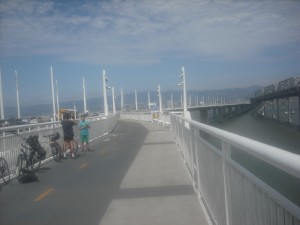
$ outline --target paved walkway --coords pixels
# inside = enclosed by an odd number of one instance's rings
[[[204,225],[208,224],[192,186],[192,183],[176,145],[168,129],[156,124],[148,123],[143,123],[149,132],[141,148],[123,180],[118,194],[110,204],[107,209],[99,225],[191,225],[193,224]]]

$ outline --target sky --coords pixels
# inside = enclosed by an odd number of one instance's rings
[[[50,104],[52,99],[50,69],[52,65],[54,80],[57,80],[60,101],[83,98],[82,89],[82,79],[85,78],[87,98],[102,96],[102,73],[105,69],[109,81],[108,85],[113,86],[118,94],[122,87],[125,94],[135,91],[155,91],[160,84],[161,91],[180,90],[178,84],[182,66],[185,66],[187,90],[208,90],[247,87],[254,85],[266,86],[300,74],[300,0],[291,1],[265,0],[258,1],[202,0],[140,0],[74,0],[70,1],[52,0],[0,0],[0,63],[2,79],[4,106],[16,105],[15,70],[18,74],[20,105],[26,105],[41,102]]]

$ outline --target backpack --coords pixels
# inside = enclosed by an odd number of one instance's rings
[[[39,159],[44,160],[46,157],[46,150],[42,147],[41,147],[37,148],[37,150]]]
[[[35,181],[38,181],[38,179],[34,171],[31,171],[26,169],[22,169],[22,170],[19,177],[18,176],[18,181],[21,183],[27,183]]]

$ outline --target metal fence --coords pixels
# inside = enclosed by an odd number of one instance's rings
[[[156,122],[160,124],[167,125],[171,124],[170,123],[170,119],[169,112],[160,113],[158,112],[133,112],[135,113],[129,112],[123,112],[120,114],[120,118],[122,119],[129,120],[134,120],[152,122]],[[180,114],[182,114],[181,112]]]
[[[207,207],[213,222],[218,225],[293,225],[300,224],[300,201],[299,197],[300,183],[300,156],[277,148],[200,123],[172,114],[170,115],[171,129],[184,159],[193,181],[195,189],[201,199]],[[269,180],[262,177],[259,173],[263,173],[260,168],[267,168],[273,173],[269,176],[275,176],[290,177],[289,182],[280,184],[283,186],[288,186],[297,193],[293,196],[285,196],[287,192],[277,189],[275,183],[283,181],[277,181],[271,185]],[[259,170],[256,165],[261,165]],[[254,162],[252,167],[250,161]]]
[[[0,157],[3,157],[8,163],[12,177],[15,176],[17,157],[20,152],[21,145],[22,141],[21,137],[25,138],[30,135],[37,134],[39,135],[39,140],[43,148],[46,150],[47,154],[46,159],[41,163],[45,163],[52,159],[52,157],[48,138],[43,136],[59,132],[61,136],[58,142],[62,147],[63,141],[63,133],[62,128],[60,122],[47,122],[49,123],[44,123],[25,125],[0,128]],[[90,122],[90,127],[89,137],[90,141],[97,139],[107,134],[112,131],[116,124],[118,115],[111,115],[104,117],[91,117],[86,118],[86,121]],[[74,127],[75,140],[79,143],[79,131]],[[14,134],[16,133],[20,135]]]

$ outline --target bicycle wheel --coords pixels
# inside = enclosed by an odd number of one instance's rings
[[[10,171],[7,163],[5,159],[4,158],[0,158],[0,175],[2,179],[5,182],[3,183],[8,183],[10,179]]]
[[[78,150],[78,144],[76,140],[74,138],[74,154],[77,154]]]
[[[40,160],[39,153],[36,151],[34,151],[31,156],[30,164],[32,172],[33,171],[37,171],[40,167],[41,163],[41,158]]]
[[[51,146],[51,150],[54,161],[59,162],[61,157],[62,151],[60,149],[60,145],[59,147],[58,143],[52,143]]]
[[[18,179],[19,179],[22,173],[22,169],[26,168],[25,167],[25,160],[22,154],[19,154],[17,160],[16,171],[16,175]]]

